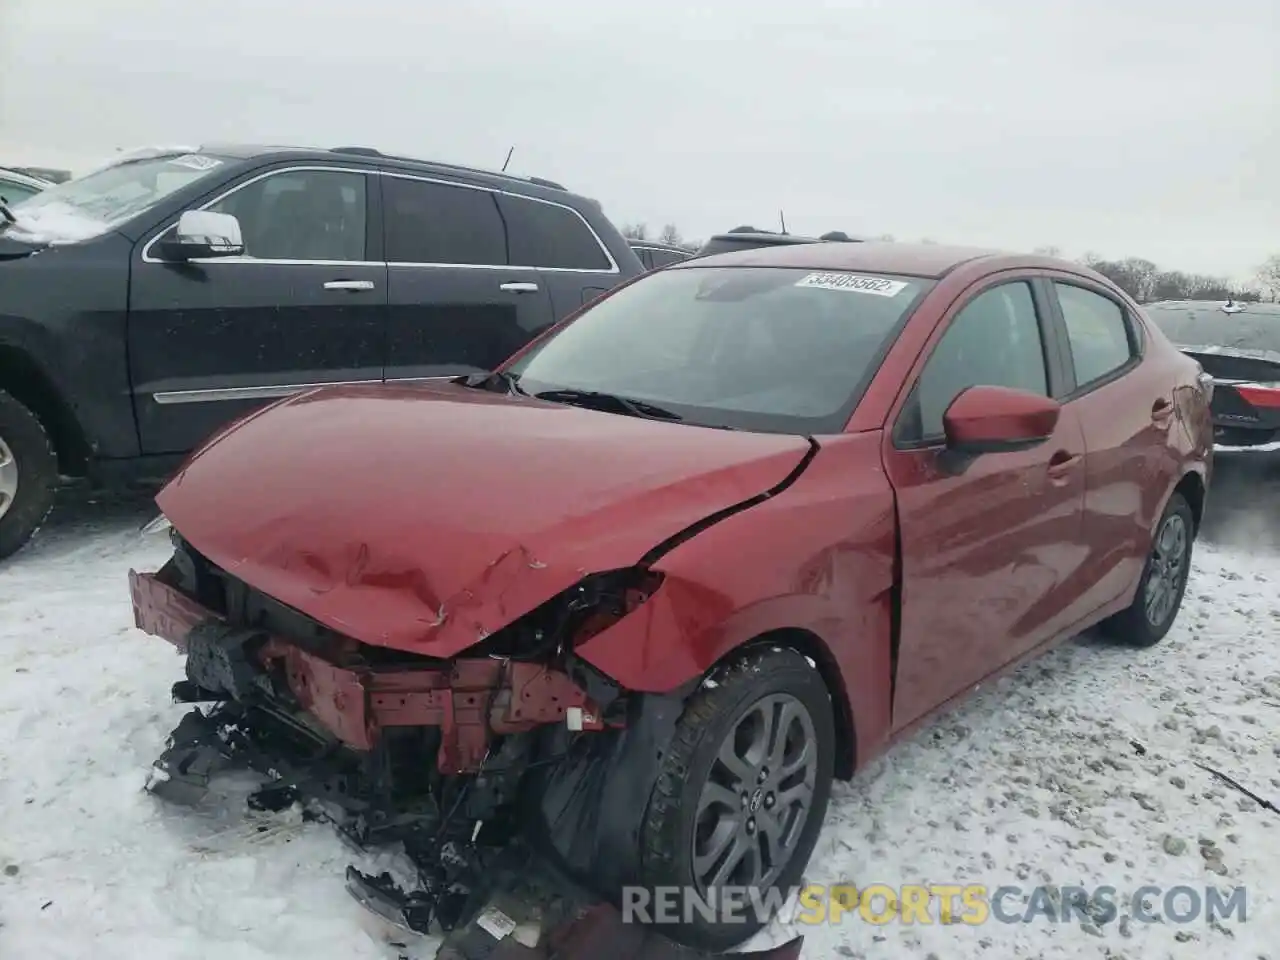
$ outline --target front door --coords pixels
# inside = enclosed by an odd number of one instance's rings
[[[134,263],[131,283],[128,342],[131,382],[142,451],[146,454],[178,454],[193,448],[223,424],[271,400],[323,383],[381,381],[385,357],[387,272],[378,252],[370,249],[376,181],[358,169],[307,167],[283,169],[249,179],[206,208],[238,217],[246,247],[246,256],[167,264],[156,257],[154,240],[147,243]]]
[[[957,395],[972,385],[1006,386],[1052,396],[1059,367],[1048,362],[1048,313],[1028,278],[976,289],[953,310],[920,373],[892,431],[886,434],[885,462],[896,495],[902,559],[902,607],[895,681],[894,728],[914,721],[1064,627],[1080,587],[1077,581],[1083,558],[1084,444],[1082,427],[1074,411],[1066,407],[1050,440],[1027,451],[981,455],[960,475],[949,474],[938,457],[943,448],[943,413]]]
[[[508,230],[493,190],[388,173],[381,177],[385,214],[385,239],[389,296],[386,379],[391,382],[433,379],[491,370],[553,322],[551,294],[538,268],[510,262]]]

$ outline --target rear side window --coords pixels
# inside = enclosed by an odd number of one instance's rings
[[[1054,286],[1068,337],[1078,387],[1088,386],[1127,365],[1134,356],[1133,342],[1128,320],[1121,306],[1108,298],[1081,287],[1055,282]]]
[[[653,265],[655,268],[668,266],[682,261],[688,259],[687,255],[682,254],[671,251],[660,250],[656,250],[652,252]]]
[[[943,440],[943,415],[957,396],[971,386],[998,386],[1025,390],[1047,396],[1049,392],[1042,334],[1030,286],[1024,281],[1001,284],[978,295],[954,317],[928,359],[894,432],[897,442],[910,444]]]
[[[511,265],[518,266],[583,270],[611,270],[610,260],[582,218],[570,209],[558,205],[507,195],[498,195],[498,202],[508,234]]]
[[[387,262],[396,263],[504,266],[508,264],[506,235],[493,192],[385,175],[382,179],[385,210],[385,241]]]

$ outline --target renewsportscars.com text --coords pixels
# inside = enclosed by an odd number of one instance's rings
[[[764,891],[746,887],[725,887],[702,894],[684,887],[624,887],[621,908],[624,922],[670,924],[703,920],[729,923],[776,918],[783,924],[833,924],[857,919],[877,926],[892,923],[981,925],[992,921],[1009,924],[1090,922],[1102,926],[1123,917],[1141,923],[1202,923],[1231,919],[1247,921],[1247,891],[1243,886],[1224,891],[1211,887],[1145,885],[1123,894],[1114,887],[1038,886],[1034,887],[943,884],[889,886],[875,883],[862,889],[851,885],[796,887],[789,894],[777,889]]]

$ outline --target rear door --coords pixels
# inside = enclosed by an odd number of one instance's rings
[[[169,454],[187,452],[223,424],[271,400],[323,383],[380,381],[385,357],[387,275],[381,259],[376,190],[371,172],[357,167],[294,166],[254,175],[203,207],[238,217],[246,246],[246,256],[166,264],[155,253],[156,240],[174,227],[170,224],[143,244],[132,266],[128,327],[129,368],[142,453]]]
[[[1106,288],[1081,278],[1056,278],[1047,284],[1066,354],[1070,391],[1065,400],[1078,412],[1084,428],[1086,443],[1084,537],[1087,555],[1084,579],[1090,586],[1085,605],[1093,610],[1119,597],[1137,581],[1149,549],[1150,532],[1182,465],[1180,428],[1174,406],[1174,390],[1179,382],[1179,371],[1154,353],[1144,362],[1143,330],[1126,303]],[[1169,350],[1170,360],[1179,355]]]
[[[620,269],[600,238],[583,217],[570,206],[508,192],[498,195],[498,202],[508,233],[511,264],[536,268],[550,295],[554,321],[559,320],[617,284],[621,277]]]
[[[388,270],[387,380],[402,381],[442,378],[492,369],[554,320],[551,293],[536,267],[511,262],[508,232],[496,191],[474,186],[387,172],[381,177],[385,214],[385,248]]]
[[[949,310],[885,441],[884,459],[897,500],[903,585],[893,724],[897,728],[910,723],[1068,626],[1080,592],[1084,434],[1074,410],[1064,407],[1054,435],[1045,443],[1025,451],[979,456],[958,476],[944,470],[938,458],[945,446],[941,418],[953,399],[971,385],[995,385],[1055,396],[1062,381],[1049,308],[1032,277],[1016,277],[978,283]]]

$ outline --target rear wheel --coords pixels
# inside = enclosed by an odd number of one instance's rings
[[[797,884],[813,850],[825,816],[834,768],[834,717],[830,693],[818,670],[803,656],[789,649],[765,649],[749,653],[712,686],[699,691],[686,706],[653,792],[642,832],[642,883],[652,896],[679,892],[666,908],[651,900],[654,924],[690,947],[720,951],[745,941],[769,920],[749,899],[727,916],[719,898],[725,891],[759,891],[759,904],[769,904],[768,890],[780,890],[784,895]],[[715,915],[692,908],[690,904],[717,905]],[[664,919],[664,909],[676,914]]]
[[[48,436],[39,420],[30,410],[4,391],[0,391],[0,560],[15,553],[29,541],[51,510],[58,479],[57,459]]]
[[[1171,629],[1181,605],[1189,577],[1195,529],[1194,515],[1186,499],[1180,493],[1174,492],[1159,523],[1155,527],[1148,556],[1133,604],[1100,625],[1104,633],[1127,644],[1138,647],[1149,647],[1159,642]]]

